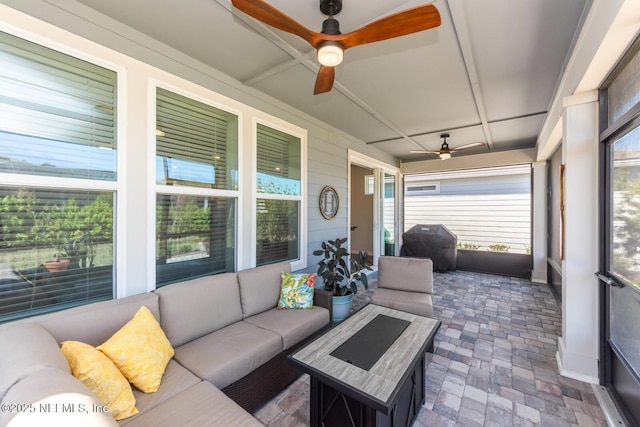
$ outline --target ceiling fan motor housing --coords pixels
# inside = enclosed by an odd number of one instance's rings
[[[341,34],[339,27],[339,23],[336,19],[332,18],[328,18],[324,20],[322,27],[322,33],[325,34],[336,35]]]
[[[339,14],[342,9],[342,0],[320,0],[320,11],[326,16],[331,16]],[[333,33],[328,33],[331,34]]]

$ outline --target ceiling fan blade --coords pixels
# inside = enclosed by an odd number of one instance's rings
[[[233,6],[248,15],[268,25],[286,32],[299,36],[315,47],[324,40],[323,35],[313,31],[305,27],[290,17],[263,0],[232,0]]]
[[[345,49],[360,45],[384,40],[410,34],[439,26],[441,23],[441,17],[436,7],[430,4],[416,7],[383,18],[349,33],[332,37],[339,41]]]
[[[458,151],[475,147],[477,147],[485,145],[485,143],[481,142],[474,142],[476,143],[472,143],[461,146],[454,148],[453,148],[449,151]]]
[[[417,150],[410,150],[410,153],[415,154],[440,154],[440,152],[439,151],[435,151]]]
[[[335,67],[321,65],[318,73],[314,89],[314,95],[323,93],[328,92],[332,89],[335,77]]]

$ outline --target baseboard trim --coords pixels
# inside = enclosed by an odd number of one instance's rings
[[[540,271],[532,270],[531,273],[531,279],[530,279],[532,283],[545,284],[547,283],[547,272],[545,271]]]
[[[563,337],[558,337],[558,349],[556,353],[556,357],[560,374],[567,377],[591,384],[599,384],[598,369],[598,359],[568,351]]]

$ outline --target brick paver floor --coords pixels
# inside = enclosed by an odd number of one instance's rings
[[[426,396],[425,403],[413,427],[434,426],[572,426],[606,426],[604,418],[590,384],[560,376],[556,362],[557,340],[561,330],[561,312],[547,285],[533,284],[529,280],[457,271],[446,273],[434,273],[434,316],[442,321],[442,326],[435,339],[435,352],[428,355],[426,370]],[[253,415],[266,425],[276,427],[309,425],[309,377],[305,375]],[[354,305],[357,310],[368,302],[376,284],[376,279],[370,281],[370,290],[357,293]]]

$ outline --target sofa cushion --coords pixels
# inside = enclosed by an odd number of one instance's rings
[[[133,317],[139,308],[143,305],[147,306],[156,318],[160,316],[158,304],[158,297],[153,293],[145,293],[114,300],[104,301],[72,308],[62,311],[30,318],[15,323],[37,323],[43,326],[54,338],[59,343],[70,340],[83,342],[96,346],[104,342]]]
[[[162,376],[170,359],[174,356],[174,350],[154,316],[147,307],[142,306],[130,321],[119,330],[108,340],[96,348],[109,357],[126,378],[140,390],[147,393],[154,392],[159,388]]]
[[[271,359],[282,351],[282,340],[279,334],[257,327],[242,320],[210,334],[176,348],[175,359],[181,364],[199,377],[212,383],[217,387],[221,389],[243,377]]]
[[[11,422],[11,427],[56,426],[75,427],[108,427],[119,426],[112,415],[106,410],[106,406],[81,383],[70,374],[61,370],[49,368],[36,372],[14,385],[7,393],[1,405],[20,405],[24,410],[18,413],[9,411],[0,411],[0,425],[4,426]]]
[[[144,393],[134,387],[133,391],[136,401],[136,406],[140,412],[136,415],[120,421],[120,425],[126,425],[133,420],[159,405],[189,388],[203,381],[188,370],[172,359],[168,364],[164,374],[158,391],[154,393]]]
[[[237,272],[237,278],[240,289],[240,293],[242,306],[242,311],[245,318],[265,311],[276,307],[280,296],[281,286],[281,272],[291,272],[291,264],[286,260],[285,262],[276,263]]]
[[[305,309],[313,307],[313,298],[314,292],[315,274],[297,274],[281,272],[281,289],[280,296],[277,307],[281,309]]]
[[[433,294],[433,265],[432,260],[424,258],[414,258],[387,256],[380,256],[378,263],[378,288],[396,289],[403,291],[427,293]]]
[[[206,382],[200,382],[159,405],[152,410],[135,417],[125,424],[128,427],[177,427],[208,427],[213,426],[226,427],[230,426],[261,427],[260,423],[223,393],[211,384]]]
[[[0,331],[0,349],[3,349],[0,359],[0,401],[14,384],[37,371],[47,368],[55,368],[70,373],[69,366],[56,341],[41,325],[33,323],[19,323],[9,325]]]
[[[378,287],[371,298],[371,303],[422,316],[433,318],[433,307],[431,294],[423,293],[401,291],[381,288]]]
[[[330,322],[329,310],[321,307],[313,307],[313,308],[301,310],[282,310],[272,309],[245,319],[244,321],[264,329],[272,331],[278,334],[282,337],[283,349],[287,350],[310,335],[319,330]]]
[[[237,278],[235,272],[216,275],[203,277],[162,287],[155,292],[160,298],[161,324],[171,344],[176,347],[243,319]]]

